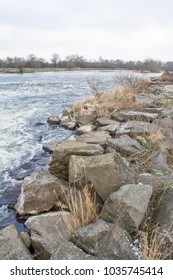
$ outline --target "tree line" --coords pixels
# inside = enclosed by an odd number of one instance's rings
[[[114,59],[109,60],[101,57],[98,60],[92,61],[87,60],[82,56],[74,54],[67,56],[63,59],[60,58],[59,54],[55,53],[51,57],[50,61],[46,61],[44,58],[40,58],[31,53],[27,58],[19,57],[7,57],[4,59],[0,59],[0,69],[9,68],[17,68],[22,73],[24,68],[29,68],[33,69],[40,68],[64,68],[69,70],[77,68],[90,69],[113,69],[111,70],[122,69],[135,70],[143,72],[147,71],[152,72],[169,71],[173,71],[173,61],[162,62],[158,60],[151,59],[147,59],[143,61],[124,61],[119,59],[113,60]]]

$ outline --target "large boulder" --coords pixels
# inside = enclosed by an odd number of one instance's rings
[[[64,242],[62,243],[61,243],[57,251],[52,255],[51,260],[92,260],[96,259],[95,257],[90,255],[86,253],[71,242]]]
[[[58,249],[61,243],[62,243],[69,240],[73,231],[76,229],[76,222],[74,217],[68,212],[63,211],[61,212],[51,212],[31,217],[27,220],[25,224],[27,228],[28,228],[31,235],[31,239],[32,245],[35,251],[39,258],[44,259],[49,259],[53,253],[55,253]]]
[[[117,192],[111,193],[107,200],[105,202],[102,209],[101,213],[101,217],[108,222],[117,223],[121,224],[126,230],[130,232],[137,231],[138,227],[142,221],[146,212],[152,193],[152,187],[149,185],[141,185],[127,184],[129,185],[122,186]]]
[[[133,139],[127,135],[123,135],[118,138],[112,139],[108,139],[107,143],[108,145],[108,147],[110,147],[116,150],[116,151],[128,156],[129,155],[133,154],[142,150],[142,148],[140,144],[137,140]]]
[[[142,135],[148,134],[153,132],[157,132],[159,130],[159,126],[156,124],[146,122],[138,121],[127,121],[129,122],[125,123],[118,127],[118,128],[115,133],[116,133],[116,135],[126,134],[130,134],[131,136]]]
[[[68,173],[69,160],[71,155],[90,156],[100,155],[104,153],[104,149],[99,145],[95,145],[91,144],[70,141],[66,141],[57,144],[55,149],[51,160],[49,164],[49,171],[53,174],[60,178],[66,179],[67,181],[68,177]]]
[[[125,110],[117,111],[113,112],[112,117],[114,120],[121,121],[128,121],[132,120],[141,121],[152,121],[157,118],[158,118],[159,114],[157,113],[153,113],[142,111],[136,111],[127,109],[123,109]]]
[[[106,143],[107,139],[111,138],[111,137],[108,132],[104,131],[91,131],[93,132],[86,133],[80,136],[77,140],[79,142],[81,142],[91,144],[98,144],[104,147],[106,146]]]
[[[22,239],[15,226],[16,225],[11,225],[1,230],[0,231],[0,260],[31,260],[32,258],[31,254],[27,248],[22,240]]]
[[[22,185],[21,189],[21,193],[15,206],[16,211],[21,215],[30,214],[36,214],[50,210],[58,199],[58,198],[65,190],[68,186],[67,182],[61,179],[59,179],[47,171],[41,171],[39,172],[33,173],[32,175],[25,178]]]
[[[136,174],[134,170],[133,170],[125,163],[123,159],[119,154],[115,152],[116,153],[111,153],[97,156],[89,157],[71,156],[69,166],[69,182],[79,184],[82,182],[91,182],[99,196],[105,201],[111,192],[115,192],[117,190],[123,185],[129,182],[133,183],[136,178]]]
[[[155,216],[155,222],[158,226],[157,240],[158,248],[159,251],[165,259],[172,259],[173,257],[173,188],[172,181],[171,184],[166,188],[168,189],[164,190],[160,197],[158,201],[157,210]]]
[[[132,249],[132,241],[127,231],[120,226],[108,223],[102,220],[98,220],[96,223],[90,224],[85,227],[83,227],[78,230],[73,234],[71,239],[76,245],[89,254],[96,256],[99,259],[130,260],[137,259],[137,257]]]
[[[79,135],[90,132],[96,129],[96,127],[94,125],[90,124],[86,125],[84,125],[79,127],[77,130],[77,131]]]

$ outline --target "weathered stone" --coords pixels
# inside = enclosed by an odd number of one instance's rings
[[[129,168],[123,160],[121,156],[115,152],[116,153],[110,153],[98,156],[88,157],[71,156],[69,166],[69,182],[72,183],[80,184],[80,182],[90,182],[94,187],[96,191],[103,200],[106,200],[110,193],[115,191],[119,189],[123,185],[129,182],[133,182],[135,179],[135,171]]]
[[[59,179],[47,171],[43,171],[34,173],[30,176],[25,178],[22,185],[21,189],[21,193],[18,199],[18,201],[15,207],[16,211],[21,215],[30,214],[35,214],[46,211],[50,210],[58,199],[58,198],[68,186],[67,182],[61,179]]]
[[[51,142],[47,143],[43,145],[43,149],[51,154],[52,154],[56,146],[57,142]]]
[[[96,259],[95,257],[85,253],[84,251],[79,248],[74,244],[71,242],[63,242],[59,247],[57,251],[52,255],[51,260],[92,260]]]
[[[76,141],[76,139],[73,135],[69,137],[66,141]]]
[[[170,169],[169,164],[168,166],[167,159],[166,150],[162,148],[160,148],[160,149],[156,151],[152,154],[150,158],[149,167],[154,170],[161,171],[169,171]]]
[[[115,125],[117,125],[118,127],[119,123],[119,122],[116,121],[105,117],[100,117],[102,118],[98,118],[95,123],[96,124],[100,126]]]
[[[26,232],[20,232],[19,234],[22,240],[27,248],[30,248],[31,244],[31,242],[29,234]]]
[[[158,224],[159,228],[157,236],[157,242],[160,254],[161,252],[164,259],[172,259],[173,257],[173,202],[173,184],[170,184],[166,191],[164,191],[161,195],[159,200],[158,201],[157,209],[155,217],[155,223]]]
[[[154,119],[158,118],[159,114],[155,113],[145,112],[141,111],[137,111],[126,109],[125,109],[121,111],[116,112],[118,111],[113,112],[112,117],[114,120],[121,121],[128,121],[132,120],[141,121],[149,121],[149,122],[154,120]]]
[[[156,124],[144,122],[138,121],[128,121],[127,123],[123,124],[119,127],[115,133],[116,134],[123,134],[127,133],[128,134],[130,133],[131,136],[142,135],[149,134],[147,133],[155,132],[159,130],[159,126]]]
[[[66,241],[70,239],[71,233],[76,229],[76,225],[74,217],[68,212],[61,211],[63,212],[51,212],[32,217],[31,217],[27,220],[25,224],[26,226],[29,230],[31,234],[31,239],[32,245],[35,251],[39,256],[42,259],[49,259],[53,253],[55,253],[59,247],[61,243]]]
[[[47,120],[48,123],[52,125],[59,124],[60,124],[60,120],[58,116],[50,116]]]
[[[114,139],[108,139],[107,143],[108,145],[108,147],[110,147],[114,149],[118,152],[121,152],[122,154],[129,155],[133,154],[142,150],[142,148],[138,141],[129,137],[128,135],[123,135],[118,138]]]
[[[103,126],[98,128],[98,131],[106,131],[110,133],[110,134],[114,136],[116,130],[119,125],[120,124],[111,124],[109,125]]]
[[[156,103],[157,96],[150,94],[142,94],[140,95],[135,98],[137,103],[146,106],[144,105],[154,107]]]
[[[79,142],[81,142],[91,144],[98,144],[104,147],[106,146],[106,143],[107,139],[111,138],[111,137],[108,132],[102,131],[91,131],[93,132],[86,133],[80,136],[77,140]]]
[[[126,185],[121,187],[117,192],[111,193],[107,200],[105,202],[102,209],[101,213],[101,217],[108,222],[118,223],[122,225],[126,230],[131,232],[137,230],[139,226],[143,219],[147,209],[152,192],[152,187],[149,185],[136,185],[132,184],[130,185]]]
[[[93,145],[84,143],[69,141],[65,141],[67,142],[62,142],[57,144],[53,154],[52,159],[49,165],[49,171],[56,176],[61,178],[68,179],[68,175],[69,173],[68,169],[70,156],[72,155],[91,156],[103,154],[104,152],[103,148],[99,145]]]
[[[123,228],[118,225],[114,225],[106,222],[102,220],[98,220],[98,221],[85,227],[83,227],[76,231],[72,236],[72,241],[79,247],[86,252],[97,257],[100,259],[120,259],[118,260],[127,259],[137,259],[137,258],[131,247],[131,239],[128,233]]]
[[[97,128],[93,125],[89,124],[90,125],[84,125],[78,128],[77,131],[79,135],[90,132],[96,129]]]
[[[85,125],[92,124],[97,118],[97,113],[94,112],[90,114],[76,116],[76,120],[79,125]]]
[[[16,225],[11,225],[5,228],[0,231],[0,260],[30,260],[33,258],[32,257],[29,251],[22,240],[15,226]]]
[[[154,120],[153,123],[154,124],[158,125],[159,129],[161,129],[162,133],[170,135],[171,134],[173,134],[173,121],[171,116],[169,114],[167,117]]]
[[[74,130],[76,127],[76,122],[74,121],[67,120],[65,121],[61,121],[61,126],[70,130]]]

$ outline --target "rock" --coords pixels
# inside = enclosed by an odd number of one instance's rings
[[[99,196],[100,196],[104,202],[111,193],[117,190],[123,185],[129,182],[134,182],[136,175],[135,171],[128,167],[119,154],[115,153],[109,153],[102,155],[89,157],[71,156],[69,166],[69,182],[72,183],[80,184],[80,182],[90,182],[94,187]]]
[[[170,169],[170,168],[167,162],[167,157],[166,153],[167,151],[165,149],[161,148],[159,149],[152,154],[150,158],[149,167],[150,168],[154,170],[161,171],[169,171]]]
[[[137,98],[135,98],[137,103],[145,106],[146,104],[146,106],[155,107],[157,98],[158,97],[152,94],[142,94],[138,96],[135,97]]]
[[[103,126],[98,128],[98,131],[106,131],[110,133],[110,134],[114,136],[116,130],[119,125],[120,124],[111,124],[109,125]]]
[[[168,135],[173,134],[173,121],[171,116],[169,115],[163,118],[160,118],[153,121],[153,124],[158,125],[159,128],[163,133]]]
[[[141,121],[148,121],[148,122],[152,121],[157,118],[158,118],[159,114],[157,113],[153,113],[140,111],[136,111],[127,109],[123,109],[125,110],[117,111],[113,112],[112,116],[111,116],[114,120],[119,121],[128,121],[132,120]]]
[[[21,215],[30,214],[35,214],[47,211],[51,209],[56,201],[58,200],[58,198],[68,186],[67,182],[54,176],[47,171],[43,171],[34,173],[30,176],[25,178],[22,185],[21,189],[21,193],[15,206],[16,211]]]
[[[153,189],[153,193],[157,195],[158,194],[165,189],[166,189],[167,186],[171,184],[173,180],[173,176],[172,174],[166,175],[155,175],[147,173],[142,173],[144,174],[140,174],[138,179],[138,183],[146,184],[151,185]]]
[[[167,188],[161,195],[159,200],[158,201],[157,210],[155,216],[155,224],[158,224],[159,228],[157,236],[157,244],[159,252],[162,253],[163,258],[168,259],[172,259],[173,257],[173,202],[173,190],[172,181],[171,183]]]
[[[5,228],[0,231],[0,260],[30,260],[33,258],[32,257],[29,251],[22,241],[22,240],[15,226],[16,225],[11,225]]]
[[[128,121],[127,123],[123,124],[119,127],[118,128],[115,133],[117,135],[121,134],[125,134],[126,133],[132,135],[130,136],[143,135],[148,134],[153,132],[157,132],[159,130],[159,126],[156,124],[144,122],[138,121]]]
[[[93,125],[89,125],[91,124],[87,125],[84,125],[78,128],[77,131],[79,135],[90,132],[96,129],[97,128]]]
[[[57,142],[51,142],[47,143],[46,145],[46,142],[43,146],[43,149],[47,152],[51,154],[52,154],[56,146]]]
[[[29,230],[31,234],[31,239],[32,245],[35,251],[38,255],[40,259],[49,259],[53,253],[54,254],[57,251],[60,245],[64,242],[69,240],[71,236],[71,234],[76,228],[76,223],[74,218],[69,212],[65,212],[63,211],[61,212],[51,212],[31,217],[27,220],[25,224],[26,226]]]
[[[26,232],[20,232],[19,234],[26,247],[29,248],[31,247],[31,242],[29,234]]]
[[[52,125],[60,124],[60,120],[58,116],[50,116],[47,120],[48,123]]]
[[[102,131],[91,131],[93,132],[86,133],[80,136],[77,140],[79,142],[81,142],[91,144],[98,144],[104,147],[106,146],[106,143],[107,139],[111,138],[111,137],[108,132]]]
[[[61,126],[70,130],[74,130],[76,127],[76,122],[75,121],[71,121],[67,120],[68,121],[61,121]]]
[[[96,112],[92,112],[94,113],[82,115],[76,116],[76,120],[78,124],[82,126],[82,125],[86,125],[91,124],[97,119],[97,114]]]
[[[108,222],[117,223],[123,226],[126,230],[130,232],[137,231],[138,227],[141,223],[147,210],[148,205],[152,194],[152,187],[149,185],[139,185],[129,184],[121,187],[117,192],[111,193],[107,200],[105,202],[102,209],[101,213],[101,217]]]
[[[102,220],[98,220],[98,221],[85,227],[83,227],[78,230],[73,234],[71,239],[76,245],[89,254],[96,256],[99,259],[108,259],[106,260],[113,259],[122,260],[137,259],[137,258],[131,247],[131,239],[129,235],[123,228],[118,225],[114,225],[106,222]]]
[[[70,136],[66,141],[76,141],[76,138],[74,136]]]
[[[96,125],[101,126],[114,125],[118,126],[119,124],[119,122],[113,120],[105,117],[100,117],[102,118],[98,118],[95,123]]]
[[[79,248],[71,242],[63,242],[59,247],[57,251],[52,255],[51,260],[92,260],[96,259],[95,257],[85,253],[84,251]]]
[[[169,135],[171,136],[164,138],[164,141],[163,139],[164,142],[165,147],[166,145],[167,150],[173,154],[173,135]]]
[[[118,152],[120,152],[125,155],[127,156],[133,154],[142,150],[142,148],[138,141],[129,137],[128,135],[123,135],[118,138],[114,139],[108,139],[107,143],[108,145],[108,147],[110,147],[114,149]]]
[[[76,142],[70,141],[66,141],[57,144],[55,149],[50,163],[49,164],[49,171],[53,174],[60,178],[62,178],[68,180],[69,173],[68,169],[70,156],[72,155],[91,156],[103,154],[104,152],[103,148],[99,145],[92,145],[75,141]]]

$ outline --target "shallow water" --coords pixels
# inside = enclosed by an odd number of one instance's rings
[[[64,129],[57,126],[49,126],[46,119],[51,115],[59,115],[63,109],[68,107],[78,100],[86,96],[92,95],[91,89],[88,84],[88,81],[99,80],[99,82],[105,90],[112,90],[115,86],[115,77],[118,71],[85,71],[79,72],[74,72],[40,73],[22,74],[0,74],[0,229],[12,223],[16,223],[20,230],[20,225],[16,220],[14,211],[8,208],[8,203],[13,200],[20,188],[21,178],[16,179],[16,175],[22,165],[26,166],[26,171],[30,163],[35,170],[44,169],[49,159],[48,155],[42,150],[43,144],[52,141],[60,141],[68,138],[73,132]]]

